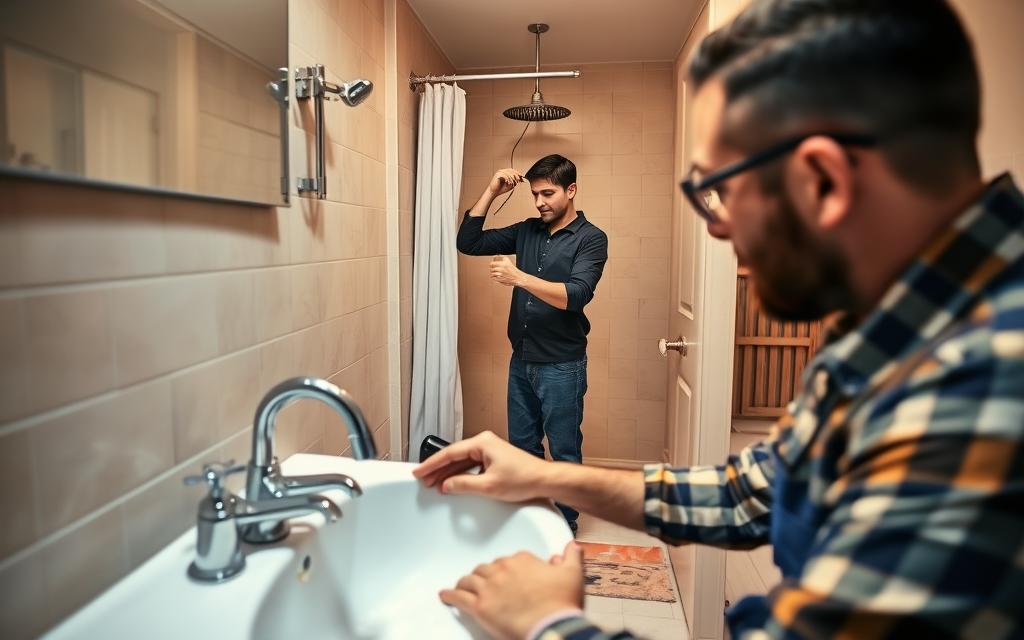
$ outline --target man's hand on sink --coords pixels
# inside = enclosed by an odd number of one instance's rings
[[[486,432],[441,449],[416,468],[412,473],[428,487],[435,487],[443,494],[475,494],[511,502],[516,502],[539,498],[547,498],[600,518],[640,531],[644,531],[644,472],[637,470],[619,470],[562,462],[550,462],[533,456],[515,447],[491,432]],[[483,467],[482,473],[475,475],[468,472],[475,467]]]
[[[486,432],[477,436],[445,447],[424,462],[414,470],[414,476],[422,480],[427,487],[437,487],[442,494],[476,494],[511,502],[518,502],[546,496],[541,491],[541,480],[550,469],[550,464],[515,447],[491,432]],[[475,467],[482,467],[482,473],[473,475],[468,472]]]
[[[440,592],[441,600],[473,618],[496,639],[521,640],[530,636],[538,623],[552,616],[581,615],[584,595],[583,556],[581,548],[570,541],[562,554],[545,561],[527,552],[523,552],[479,566],[470,574],[462,578],[453,589],[445,589]]]

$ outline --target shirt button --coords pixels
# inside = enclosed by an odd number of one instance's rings
[[[523,328],[525,329],[527,328],[527,324],[523,324]]]
[[[527,306],[528,305],[532,304],[532,300],[528,300],[527,302]]]
[[[542,271],[542,268],[540,267],[539,266],[537,270],[538,272]]]

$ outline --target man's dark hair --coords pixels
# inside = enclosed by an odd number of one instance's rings
[[[525,177],[529,182],[538,179],[548,179],[551,183],[561,186],[564,190],[577,181],[577,169],[573,162],[558,154],[553,154],[544,157],[539,160],[526,172]]]
[[[722,79],[728,107],[723,122],[723,140],[746,151],[794,135],[818,131],[871,134],[877,137],[886,161],[897,175],[924,192],[939,193],[957,177],[979,174],[975,141],[979,127],[980,87],[972,46],[959,20],[946,0],[756,0],[729,24],[705,37],[689,64],[690,78],[698,88],[714,76]]]

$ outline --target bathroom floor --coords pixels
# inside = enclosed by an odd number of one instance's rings
[[[689,636],[675,580],[669,579],[670,584],[676,599],[675,603],[668,603],[592,596],[585,596],[585,611],[589,619],[610,632],[626,628],[647,640],[688,640]],[[581,513],[577,539],[584,542],[665,547],[663,543],[641,532],[634,531]]]

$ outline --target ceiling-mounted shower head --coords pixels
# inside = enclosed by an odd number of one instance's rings
[[[517,106],[506,109],[503,113],[505,117],[515,120],[534,122],[548,121],[561,119],[569,116],[571,112],[567,107],[545,104],[540,89],[540,77],[535,79],[535,90],[530,104]],[[535,62],[535,72],[539,74],[540,42],[540,34],[548,31],[549,25],[541,23],[536,23],[528,26],[528,31],[536,35]]]
[[[536,122],[558,120],[569,116],[571,113],[570,109],[561,106],[545,104],[543,101],[509,108],[502,112],[504,116],[514,120]]]

